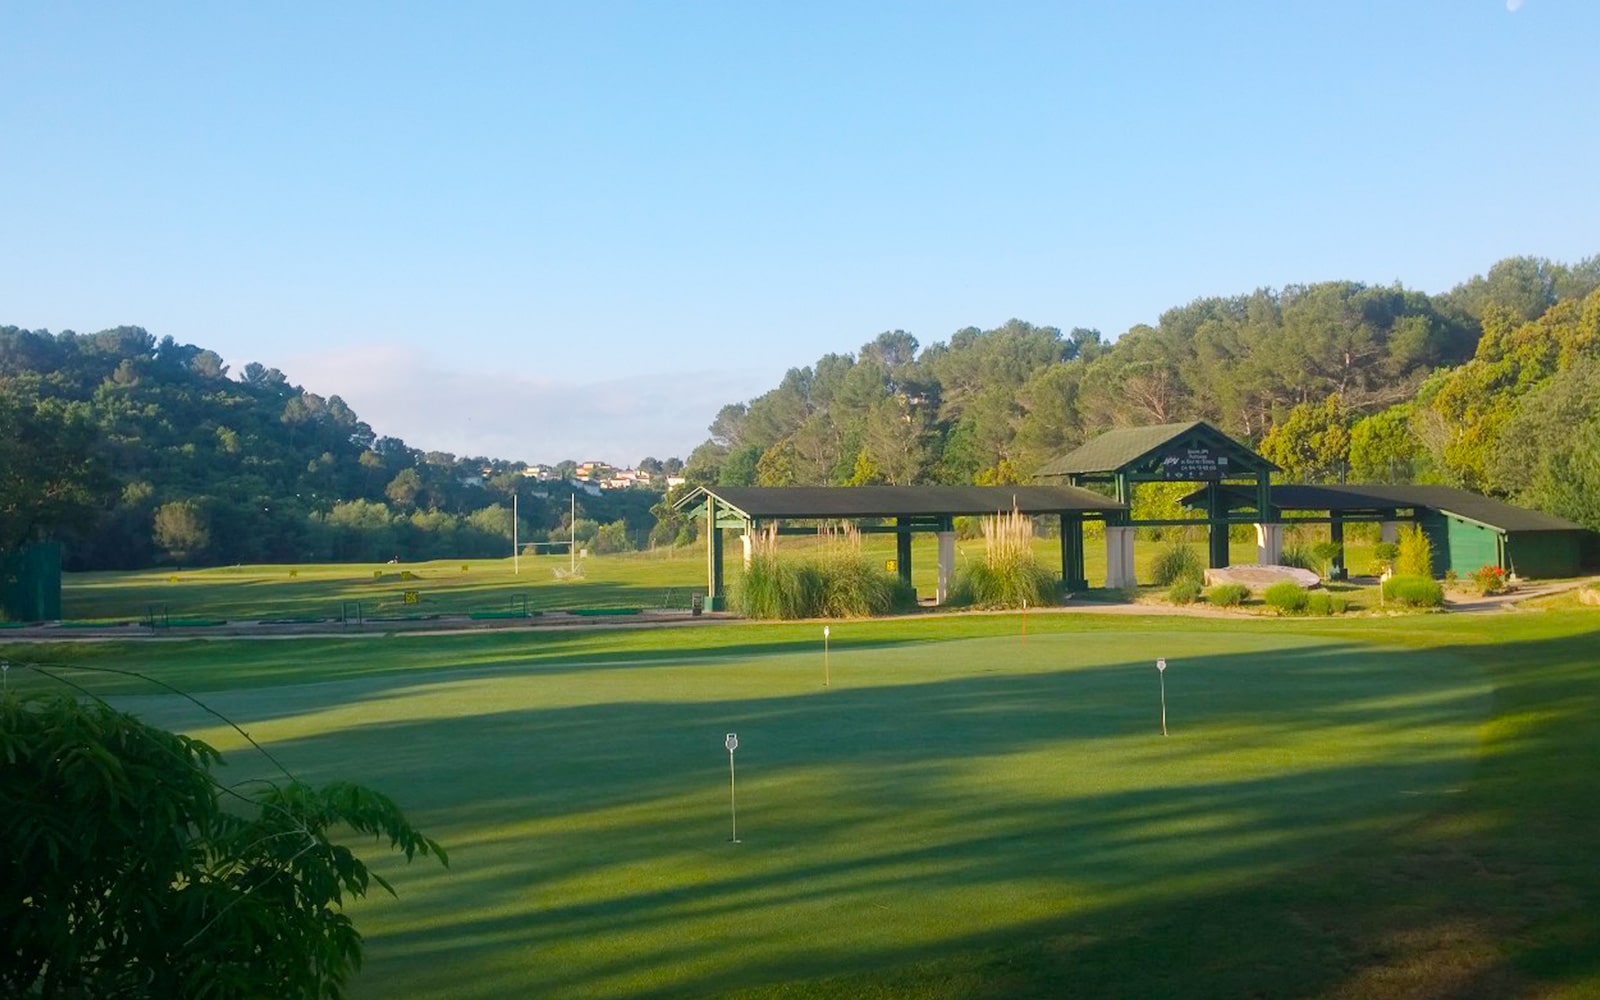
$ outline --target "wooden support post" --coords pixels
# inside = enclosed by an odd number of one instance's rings
[[[1060,543],[1063,587],[1067,592],[1087,590],[1083,537],[1083,517],[1080,511],[1060,514]]]
[[[912,543],[911,529],[904,525],[896,535],[896,558],[898,575],[908,586],[911,582],[912,566]]]
[[[1209,482],[1206,487],[1206,510],[1208,522],[1209,562],[1210,568],[1226,568],[1230,563],[1229,543],[1229,528],[1225,503],[1223,499],[1220,482]]]

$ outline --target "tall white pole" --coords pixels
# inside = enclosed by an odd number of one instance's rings
[[[575,527],[575,491],[569,498],[569,546],[570,574],[575,576],[576,560]]]
[[[513,543],[514,575],[520,575],[520,564],[519,560],[520,552],[518,541],[518,496],[514,491],[513,498]]]

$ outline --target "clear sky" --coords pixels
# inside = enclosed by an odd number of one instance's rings
[[[89,332],[124,323],[220,352],[235,370],[258,360],[321,395],[340,394],[377,430],[425,448],[537,461],[687,456],[720,406],[773,388],[785,370],[903,328],[927,346],[966,326],[993,327],[1010,319],[1117,334],[1193,298],[1335,278],[1443,291],[1515,253],[1572,262],[1600,251],[1600,4],[1590,0],[1404,0],[1232,3],[815,2],[130,4],[17,1],[0,6],[0,324]]]

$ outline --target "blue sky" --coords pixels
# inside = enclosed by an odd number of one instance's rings
[[[903,328],[928,345],[965,326],[993,327],[1011,318],[1117,334],[1196,297],[1335,278],[1443,291],[1513,253],[1573,261],[1600,252],[1598,4],[1585,0],[1318,3],[958,3],[188,4],[11,3],[0,8],[1,324],[86,332],[126,323],[219,351],[236,370],[257,359],[319,394],[340,394],[377,430],[421,447],[536,461],[687,456],[720,406],[771,389],[785,370]]]

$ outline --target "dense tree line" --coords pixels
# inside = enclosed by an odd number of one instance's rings
[[[1042,462],[1112,427],[1204,418],[1257,446],[1295,481],[1432,481],[1490,491],[1600,527],[1600,352],[1600,256],[1569,266],[1537,258],[1510,258],[1438,297],[1396,286],[1330,282],[1206,298],[1175,308],[1107,343],[1097,330],[1046,328],[1015,320],[992,330],[965,329],[925,349],[906,331],[885,332],[852,355],[831,354],[786,374],[777,387],[751,401],[724,406],[710,427],[711,438],[693,452],[686,470],[692,481],[766,485],[1022,481]]]
[[[68,568],[138,568],[164,562],[195,565],[223,563],[493,557],[511,552],[513,497],[520,516],[519,541],[567,533],[569,484],[535,482],[520,475],[521,463],[413,449],[397,438],[378,436],[339,396],[324,398],[293,384],[279,370],[252,363],[234,380],[216,353],[128,326],[89,335],[0,327],[0,552],[46,534],[66,540]],[[579,495],[580,527],[610,525],[611,545],[637,545],[655,523],[648,510],[656,495]]]
[[[1257,446],[1295,481],[1440,481],[1485,490],[1600,528],[1600,256],[1571,265],[1517,256],[1437,297],[1395,286],[1328,282],[1199,299],[1109,341],[1096,330],[1036,326],[1016,319],[992,330],[964,329],[926,348],[904,330],[882,333],[854,354],[830,354],[787,374],[761,397],[723,407],[684,470],[692,482],[775,485],[1023,482],[1039,464],[1111,427],[1204,418]],[[234,379],[216,353],[128,326],[86,336],[0,327],[0,552],[47,533],[67,540],[69,568],[134,568],[157,564],[496,556],[510,551],[514,499],[521,515],[520,540],[569,537],[601,551],[688,541],[694,532],[658,494],[627,490],[580,498],[577,523],[567,523],[572,484],[530,481],[517,463],[419,450],[375,433],[336,395],[325,399],[292,384],[282,372],[252,362]],[[646,459],[653,472],[678,465]]]

